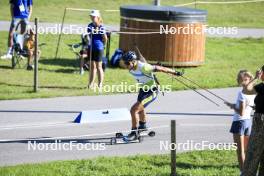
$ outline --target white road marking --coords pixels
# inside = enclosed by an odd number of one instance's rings
[[[10,130],[24,128],[40,128],[45,127],[60,126],[72,126],[76,125],[76,123],[68,122],[56,122],[54,123],[47,123],[29,124],[31,123],[27,124],[14,125],[10,125],[0,126],[0,131],[5,130]]]
[[[226,124],[218,124],[210,123],[212,124],[209,123],[205,124],[207,123],[196,124],[198,123],[194,124],[191,123],[183,124],[182,125],[181,123],[176,125],[183,126],[189,127],[187,126],[194,127],[192,126],[199,127],[197,126],[206,127],[212,127],[210,126],[218,127],[222,127],[225,126],[223,127],[230,126],[231,126],[231,123],[229,124],[230,123]]]

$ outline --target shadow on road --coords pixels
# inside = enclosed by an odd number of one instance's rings
[[[12,140],[0,141],[0,144],[18,143],[29,144],[27,143],[36,144],[45,144],[50,143],[48,144],[58,143],[62,143],[60,144],[67,143],[71,143],[78,144],[76,143],[87,144],[91,143],[96,144],[100,144],[102,143],[107,145],[111,145],[111,138],[113,137],[103,137],[99,138],[75,139],[76,138],[68,139],[49,139],[52,137],[42,137],[38,138],[34,138],[24,139]]]

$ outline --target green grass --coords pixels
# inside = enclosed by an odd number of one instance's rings
[[[264,5],[264,2],[259,2],[257,3],[235,4],[201,4],[197,5],[197,8],[207,10],[208,12],[208,24],[211,26],[224,26],[247,27],[251,27],[264,28],[264,13],[263,9]],[[33,17],[39,17],[40,21],[51,22],[61,22],[65,7],[83,8],[92,9],[98,9],[102,10],[109,9],[116,9],[118,10],[121,5],[142,4],[152,4],[153,0],[128,0],[124,1],[120,0],[111,0],[107,1],[97,0],[79,0],[78,2],[73,0],[60,0],[42,1],[34,1]],[[66,19],[66,23],[86,23],[91,20],[89,20],[88,12],[69,12]],[[118,12],[106,12],[102,11],[102,15],[106,24],[119,24],[120,17]],[[10,13],[8,1],[0,1],[0,5],[1,9],[0,14],[0,20],[10,20]],[[173,5],[182,4],[186,3],[193,2],[193,0],[161,0],[162,5]],[[187,7],[194,8],[194,4]],[[220,1],[218,0],[209,0],[212,1]]]
[[[0,175],[5,176],[36,176],[34,175],[43,176],[41,175],[50,176],[101,176],[166,176],[170,175],[170,159],[168,155],[137,155],[139,156],[123,157],[100,157],[95,159],[89,160],[61,161],[52,162],[40,164],[28,164],[9,167],[4,167],[0,168]],[[234,151],[197,151],[193,152],[182,153],[177,155],[177,176],[235,176],[239,175],[238,164],[237,166],[236,156]]]
[[[33,72],[28,71],[24,68],[11,70],[11,61],[0,60],[0,99],[13,99],[36,98],[67,96],[98,95],[97,94],[86,89],[88,82],[88,71],[85,75],[81,76],[79,74],[78,64],[74,54],[70,50],[67,44],[78,42],[80,37],[75,35],[68,35],[63,36],[63,41],[59,55],[60,59],[54,59],[55,48],[57,40],[57,36],[49,35],[40,35],[40,43],[45,41],[46,45],[42,47],[42,54],[39,63],[39,81],[40,89],[38,93],[33,93]],[[264,51],[264,39],[246,39],[208,38],[206,44],[206,61],[204,66],[193,68],[186,68],[185,71],[186,75],[206,88],[215,88],[232,87],[237,86],[235,79],[238,71],[240,69],[246,68],[253,72],[260,66],[263,65]],[[130,85],[135,83],[131,75],[126,70],[110,68],[106,70],[105,77],[105,85],[118,85],[122,82],[126,81]],[[172,90],[180,90],[185,89],[185,87],[171,79],[169,75],[159,73],[158,76],[162,85],[172,85]],[[0,47],[3,54],[6,50],[7,32],[0,32]],[[112,36],[111,54],[116,47],[118,47],[118,36]]]
[[[257,28],[264,28],[264,11],[260,9],[264,8],[264,2],[260,3],[236,4],[227,4],[223,5],[219,4],[202,4],[197,5],[197,8],[205,10],[209,11],[208,12],[208,25],[211,26],[226,26]],[[218,1],[220,0],[215,0]]]

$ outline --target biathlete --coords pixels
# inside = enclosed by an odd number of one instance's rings
[[[163,72],[169,74],[171,74],[177,76],[181,76],[183,72],[179,72],[172,69],[156,65],[151,65],[143,61],[146,59],[139,59],[134,51],[127,51],[122,57],[120,64],[122,66],[129,70],[129,71],[139,84],[140,87],[137,102],[132,106],[130,111],[132,120],[132,126],[131,131],[128,135],[128,139],[131,140],[135,140],[137,137],[137,132],[147,130],[146,121],[146,117],[145,108],[157,98],[158,93],[158,89],[157,82],[155,77],[154,72]],[[138,122],[138,117],[139,119],[139,125]]]

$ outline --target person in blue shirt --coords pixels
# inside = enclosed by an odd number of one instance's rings
[[[13,36],[13,34],[19,24],[21,25],[21,34],[25,33],[29,22],[30,17],[32,13],[33,0],[10,0],[10,11],[12,19],[9,31],[8,42],[8,49],[6,55],[1,56],[1,59],[11,59],[12,57]]]
[[[90,71],[91,71],[89,80],[89,84],[88,87],[92,89],[95,88],[94,81],[95,83],[95,76],[97,72],[98,74],[98,85],[99,91],[102,87],[103,80],[104,78],[104,74],[102,66],[102,60],[104,52],[104,46],[107,41],[107,37],[105,29],[102,23],[102,19],[98,10],[92,10],[90,14],[90,15],[92,22],[88,25],[87,30],[91,40],[90,48],[90,52],[92,52]]]

